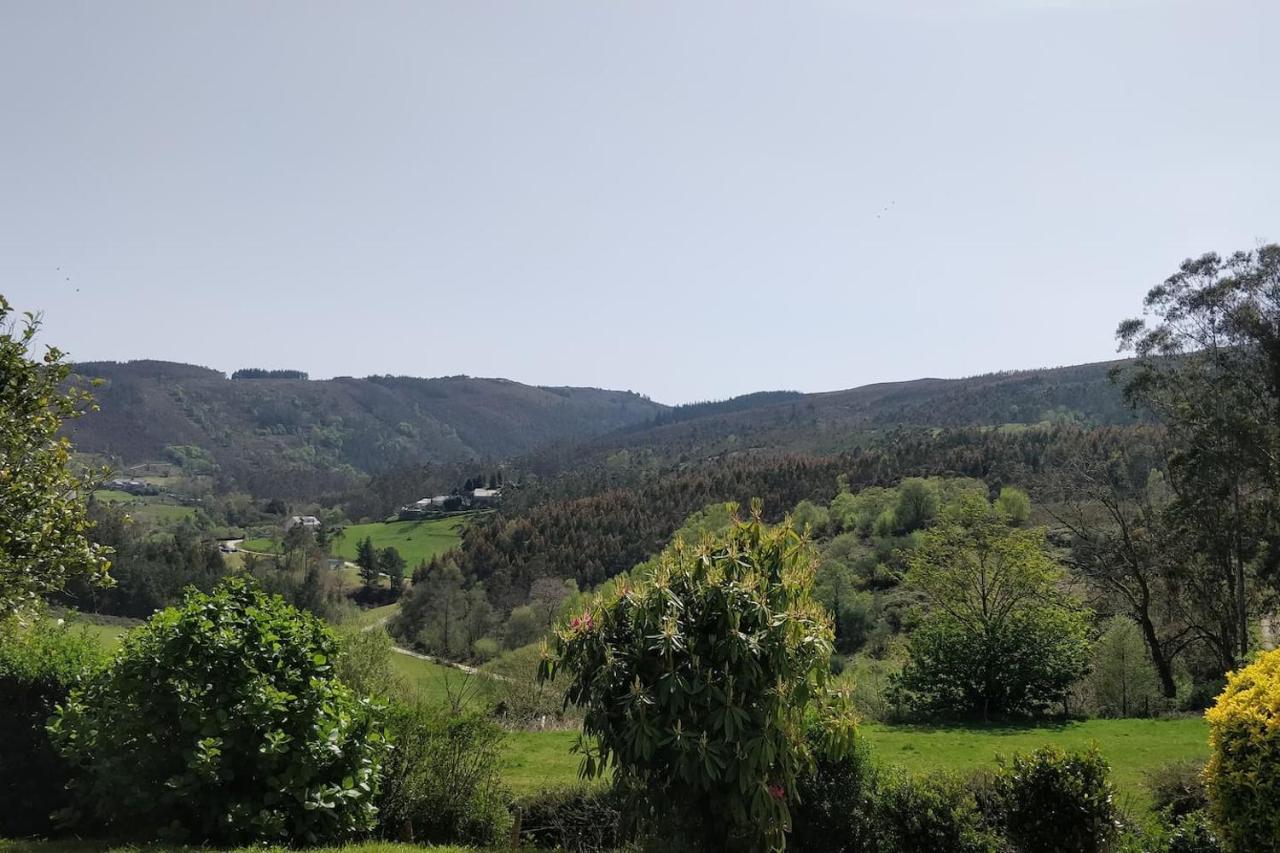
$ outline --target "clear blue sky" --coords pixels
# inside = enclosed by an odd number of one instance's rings
[[[0,294],[46,315],[46,338],[81,359],[164,358],[230,370],[245,366],[305,368],[315,376],[383,374],[504,376],[531,383],[626,387],[672,403],[768,388],[835,389],[877,381],[1109,359],[1115,326],[1185,256],[1280,239],[1280,3],[1156,0],[726,0],[362,2],[5,2],[0,14]]]

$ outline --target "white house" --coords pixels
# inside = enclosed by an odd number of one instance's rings
[[[305,528],[312,529],[319,528],[322,523],[316,516],[293,516],[286,522],[285,529],[291,529],[297,526],[301,526]]]
[[[477,506],[487,506],[495,504],[500,500],[501,495],[501,491],[497,489],[475,488],[471,496],[473,504]]]

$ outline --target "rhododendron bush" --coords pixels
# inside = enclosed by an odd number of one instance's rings
[[[735,520],[729,531],[694,545],[678,540],[639,581],[621,583],[560,626],[540,668],[540,679],[568,675],[567,700],[584,709],[584,732],[579,744],[585,777],[596,777],[612,768],[616,785],[634,794],[659,831],[677,829],[687,843],[747,850],[782,849],[797,779],[813,762],[805,734],[808,721],[820,717],[826,748],[835,753],[852,749],[854,726],[846,701],[829,691],[827,681],[833,636],[829,615],[811,597],[814,568],[813,550],[788,522],[771,529],[762,523],[758,505],[750,521]]]

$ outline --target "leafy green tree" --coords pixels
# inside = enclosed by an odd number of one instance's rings
[[[1109,620],[1093,648],[1093,664],[1089,679],[1093,688],[1094,700],[1098,713],[1108,716],[1125,717],[1149,713],[1157,704],[1159,694],[1154,673],[1141,632],[1132,619],[1126,616],[1118,616]]]
[[[1144,452],[1124,453],[1105,461],[1079,460],[1057,481],[1061,492],[1048,510],[1072,537],[1069,561],[1074,573],[1128,616],[1140,632],[1165,699],[1173,699],[1178,691],[1174,676],[1174,662],[1191,646],[1204,644],[1205,630],[1219,621],[1221,601],[1191,594],[1200,585],[1186,582],[1196,574],[1187,570],[1179,525],[1168,510],[1167,484],[1154,459]]]
[[[377,567],[380,572],[388,576],[392,593],[399,595],[403,588],[407,563],[395,547],[388,547],[381,550],[378,554]]]
[[[400,612],[390,625],[392,633],[431,653],[455,660],[472,657],[475,642],[486,636],[493,627],[494,615],[483,585],[468,586],[461,572],[454,563],[447,561],[435,565],[416,581],[410,593],[403,599]]]
[[[1169,483],[1175,494],[1170,514],[1184,536],[1179,585],[1191,599],[1221,603],[1213,619],[1201,622],[1200,637],[1216,651],[1224,671],[1248,658],[1250,625],[1264,603],[1262,588],[1273,588],[1280,565],[1280,355],[1280,245],[1274,244],[1223,258],[1213,253],[1185,261],[1174,275],[1149,291],[1143,304],[1147,318],[1126,320],[1116,331],[1122,348],[1136,355],[1132,367],[1118,373],[1129,401],[1156,414],[1167,426],[1174,451],[1169,460]]]
[[[859,589],[859,580],[854,570],[844,561],[824,555],[815,574],[814,597],[828,609],[833,617],[834,637],[836,650],[843,653],[855,653],[861,648],[874,624],[874,600],[871,594]]]
[[[829,523],[829,514],[827,509],[808,500],[804,500],[798,503],[791,514],[793,524],[797,530],[802,532],[809,531],[812,536],[819,536],[825,532]]]
[[[71,370],[63,352],[50,346],[42,356],[32,353],[40,324],[36,315],[26,314],[20,325],[9,320],[13,307],[0,295],[0,616],[28,606],[40,597],[60,590],[72,579],[83,577],[98,585],[108,584],[109,549],[92,542],[84,497],[92,487],[91,475],[77,475],[73,470],[71,442],[58,433],[65,423],[95,408],[89,393],[76,386],[66,386]]]
[[[518,648],[536,642],[542,635],[545,628],[534,609],[526,604],[512,609],[504,627],[505,641],[508,648]]]
[[[357,545],[357,556],[356,561],[363,584],[367,589],[374,589],[378,586],[379,555],[370,537],[367,537]]]
[[[387,747],[373,709],[333,676],[339,645],[323,622],[257,590],[250,581],[233,577],[211,594],[192,592],[179,607],[164,610],[128,636],[112,663],[75,691],[50,721],[50,737],[80,775],[75,791],[85,822],[103,824],[108,832],[150,841],[162,835],[198,842],[312,844],[345,839],[373,829],[378,772]]]
[[[845,749],[852,746],[853,723],[843,704],[833,701],[826,687],[833,631],[827,613],[811,596],[815,560],[809,547],[788,523],[771,530],[761,522],[757,505],[755,517],[693,547],[681,540],[662,554],[648,577],[598,598],[555,633],[554,649],[539,666],[540,681],[568,674],[567,699],[584,710],[583,736],[579,742],[585,776],[600,776],[611,766],[617,782],[639,791],[650,807],[676,816],[686,839],[709,848],[781,849],[798,776],[813,763],[805,735],[805,716],[814,707],[827,718],[824,730],[832,745]]]
[[[936,486],[928,480],[916,478],[905,479],[898,489],[898,498],[894,510],[894,517],[898,530],[904,534],[923,529],[931,524],[939,510],[939,501]]]
[[[1027,524],[1030,519],[1031,511],[1031,504],[1029,496],[1023,490],[1010,486],[1003,486],[995,503],[1009,520],[1010,523],[1019,526]]]
[[[986,720],[992,715],[1039,713],[1064,697],[1071,684],[1088,670],[1087,622],[1082,609],[1056,588],[1063,572],[1046,550],[1043,530],[1011,528],[1005,515],[980,496],[968,495],[948,510],[940,524],[927,532],[909,560],[908,584],[925,594],[929,610],[909,640],[910,658],[895,685],[901,698],[919,713],[944,716],[977,715]]]

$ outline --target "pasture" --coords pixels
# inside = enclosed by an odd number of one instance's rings
[[[331,540],[330,551],[333,556],[352,561],[356,560],[358,545],[368,537],[376,548],[394,547],[406,561],[409,571],[432,557],[449,551],[460,542],[462,529],[474,518],[475,513],[431,520],[378,522],[352,525],[345,528]],[[279,554],[281,549],[279,537],[246,539],[240,546],[242,550],[264,554]]]
[[[1083,750],[1095,745],[1110,764],[1120,804],[1137,815],[1151,807],[1144,776],[1164,764],[1187,759],[1207,760],[1207,726],[1200,717],[1168,719],[1091,720],[1039,726],[961,726],[947,727],[865,724],[858,730],[883,768],[898,767],[910,773],[963,772],[994,764],[999,756],[1031,751],[1048,743],[1069,750]],[[507,738],[504,777],[515,793],[526,793],[557,784],[571,784],[577,780],[579,757],[569,751],[577,737],[577,731],[550,731],[542,732],[512,732]]]
[[[471,515],[460,515],[446,518],[416,521],[398,521],[351,525],[344,530],[342,535],[334,538],[331,547],[333,555],[352,561],[356,559],[358,544],[368,537],[376,548],[394,547],[406,561],[410,570],[434,556],[445,553],[455,547],[460,540],[462,529],[472,519]]]
[[[101,503],[114,506],[126,513],[135,521],[157,527],[175,525],[186,519],[195,519],[197,511],[194,507],[177,505],[162,496],[145,496],[131,495],[123,491],[108,489],[100,489],[93,492],[94,499]]]

